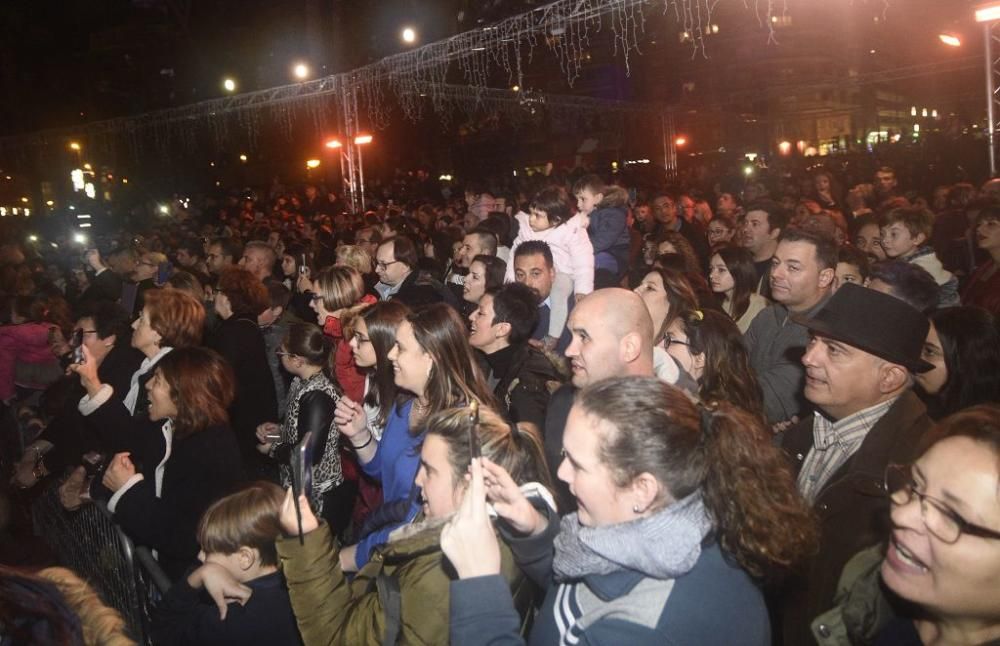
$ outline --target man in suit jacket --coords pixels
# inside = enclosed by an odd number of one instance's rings
[[[548,333],[551,314],[550,297],[555,276],[554,262],[549,244],[540,240],[525,242],[518,246],[513,259],[515,281],[532,289],[538,296],[538,320],[530,339],[540,346],[543,339]],[[569,345],[570,339],[568,328],[564,328],[554,349],[557,354],[562,354]],[[567,312],[571,311],[576,299],[571,293],[567,307]]]
[[[854,284],[844,284],[819,312],[796,321],[810,330],[811,338],[802,362],[806,369],[805,396],[817,409],[813,416],[790,428],[782,439],[782,445],[792,460],[802,495],[812,504],[820,521],[820,548],[802,574],[782,591],[780,604],[785,645],[814,644],[810,623],[832,606],[837,583],[844,565],[855,553],[882,540],[889,533],[889,501],[884,490],[884,472],[889,463],[909,463],[915,456],[919,440],[932,425],[921,402],[911,390],[913,373],[926,371],[932,367],[920,357],[929,326],[925,316],[901,300]],[[825,626],[816,626],[821,635]]]

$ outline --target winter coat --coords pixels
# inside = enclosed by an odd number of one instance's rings
[[[529,215],[519,212],[516,216],[519,226],[519,232],[511,247],[511,257],[516,257],[517,248],[521,243],[531,240],[540,240],[547,243],[551,250],[556,272],[570,275],[574,282],[574,293],[581,295],[588,294],[593,291],[594,277],[594,249],[586,230],[582,225],[582,217],[578,214],[562,224],[540,232],[533,231],[529,224]],[[514,263],[508,263],[504,282],[514,282]]]
[[[310,645],[380,646],[387,643],[441,645],[448,643],[451,569],[439,546],[442,523],[417,524],[394,534],[389,543],[377,550],[369,561],[350,582],[341,569],[339,562],[339,546],[324,522],[317,529],[305,535],[303,545],[299,545],[298,537],[279,538],[276,543],[281,566],[288,584],[293,607],[304,642]],[[521,595],[525,580],[514,563],[509,548],[501,541],[501,569],[510,589]]]
[[[932,426],[924,405],[912,391],[905,391],[873,426],[854,455],[831,476],[816,497],[813,505],[820,522],[820,548],[805,568],[805,574],[789,582],[782,591],[785,644],[809,644],[810,621],[833,605],[838,580],[845,565],[858,551],[882,540],[889,534],[889,501],[884,489],[884,474],[888,463],[909,464],[914,459],[921,438]],[[789,429],[782,439],[782,447],[789,456],[796,476],[814,443],[813,427],[814,419],[810,417]]]

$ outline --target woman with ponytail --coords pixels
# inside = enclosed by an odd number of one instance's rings
[[[486,501],[505,521],[500,531],[525,573],[548,590],[531,632],[530,644],[582,643],[595,644],[718,644],[771,645],[771,631],[760,583],[795,565],[813,549],[816,531],[810,512],[798,494],[783,456],[771,443],[761,420],[727,404],[700,409],[678,390],[653,378],[614,378],[590,385],[579,393],[567,419],[559,478],[570,485],[580,510],[561,519],[526,500],[504,471],[488,461],[474,462],[472,491],[484,492],[475,499],[468,497],[443,533],[442,547],[461,579],[451,584],[451,644],[521,644],[517,631],[520,624],[497,573],[499,547],[487,524]]]
[[[289,392],[285,417],[282,424],[264,423],[257,427],[258,451],[278,462],[282,486],[289,487],[292,483],[292,463],[297,449],[307,433],[312,432],[311,442],[313,453],[314,467],[311,490],[307,492],[313,508],[324,518],[335,532],[345,529],[351,518],[355,487],[346,486],[339,447],[339,434],[334,426],[334,413],[341,394],[325,370],[329,367],[330,341],[315,324],[297,323],[290,326],[285,338],[277,350],[282,365],[293,377]]]

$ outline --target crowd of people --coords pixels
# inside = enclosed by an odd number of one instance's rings
[[[155,644],[384,644],[1000,644],[1000,179],[977,186],[902,187],[892,167],[880,167],[869,182],[842,192],[836,173],[821,168],[774,184],[751,178],[738,187],[637,186],[592,174],[534,178],[512,190],[469,182],[463,196],[424,190],[356,214],[322,186],[244,195],[203,210],[177,210],[148,227],[98,236],[76,255],[9,241],[0,249],[0,399],[17,435],[8,475],[22,504],[55,488],[66,511],[101,503],[134,543],[149,547],[172,585],[155,607],[152,633]],[[67,643],[128,643],[127,627],[105,608],[97,642],[92,616],[67,594],[66,576],[0,569],[0,642],[66,634]]]

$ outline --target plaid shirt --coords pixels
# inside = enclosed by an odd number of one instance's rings
[[[837,470],[846,463],[858,449],[870,430],[891,407],[897,398],[889,400],[865,409],[835,422],[828,419],[817,410],[814,414],[813,434],[814,443],[804,461],[797,480],[798,487],[803,496],[811,503],[815,501],[824,486]]]

